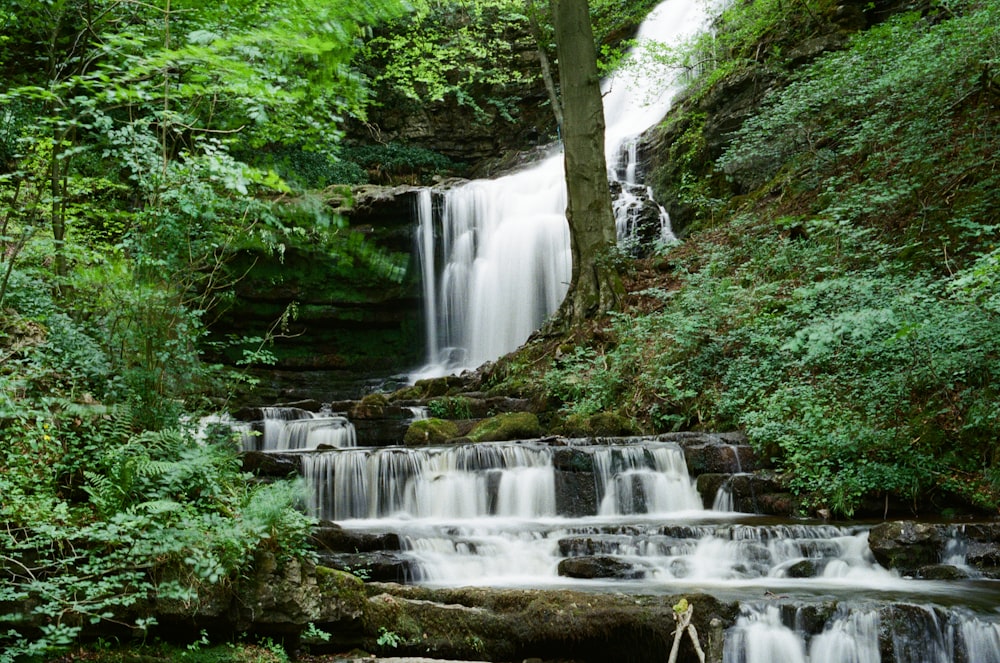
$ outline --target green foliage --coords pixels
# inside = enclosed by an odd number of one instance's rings
[[[472,109],[480,121],[489,121],[493,116],[513,121],[508,111],[513,86],[526,82],[538,72],[526,73],[518,61],[522,51],[533,48],[531,44],[518,43],[511,38],[512,28],[519,25],[521,33],[526,33],[523,3],[511,0],[480,0],[469,3],[416,2],[409,13],[366,41],[362,67],[371,73],[374,85],[381,90],[378,101],[385,103],[395,98],[414,103],[440,102],[447,98]]]
[[[381,647],[396,648],[404,643],[404,638],[394,631],[389,630],[385,627],[379,627],[379,635],[376,641],[376,644]]]
[[[853,241],[879,240],[905,252],[907,259],[953,268],[983,249],[999,231],[992,211],[998,206],[996,156],[1000,144],[992,80],[1000,45],[998,30],[1000,12],[995,3],[958,2],[941,5],[929,16],[908,12],[853,37],[845,50],[827,54],[800,73],[788,87],[773,97],[762,112],[746,123],[719,164],[745,189],[754,189],[776,179],[793,191],[818,190],[810,211],[814,216],[810,230],[843,236],[848,227],[856,228]]]
[[[984,507],[997,505],[996,493],[983,478],[997,462],[988,443],[1000,430],[995,404],[1000,380],[1000,316],[979,302],[995,299],[1000,280],[981,261],[947,281],[896,265],[857,270],[831,259],[838,249],[835,239],[790,240],[761,223],[734,226],[726,244],[700,243],[700,252],[677,258],[678,290],[643,292],[660,309],[648,314],[617,317],[613,323],[613,342],[599,350],[579,347],[565,353],[543,377],[548,394],[564,403],[568,412],[583,415],[625,407],[651,430],[699,427],[745,429],[760,453],[773,459],[791,478],[793,488],[819,505],[849,516],[866,495],[889,493],[908,500],[928,491],[945,490]]]
[[[613,317],[599,344],[563,348],[540,382],[574,420],[600,412],[618,412],[652,430],[743,428],[764,457],[772,458],[811,505],[850,515],[867,496],[890,495],[903,499],[939,492],[991,510],[1000,504],[999,459],[990,447],[1000,429],[996,405],[1000,367],[996,201],[999,143],[995,65],[1000,47],[996,3],[954,2],[935,4],[923,13],[902,13],[843,41],[844,50],[827,52],[801,68],[737,131],[721,159],[712,162],[705,113],[697,107],[762,75],[780,84],[794,63],[807,60],[785,48],[817,35],[835,45],[828,3],[800,3],[802,10],[789,13],[780,2],[760,1],[727,7],[714,32],[673,61],[694,71],[690,101],[671,120],[679,137],[670,148],[677,175],[667,186],[676,200],[715,224],[713,230],[692,235],[687,246],[669,248],[660,263],[670,286],[638,292],[640,311]],[[733,190],[748,195],[722,203],[721,173],[732,177]]]
[[[400,11],[396,3],[296,1],[278,6],[246,0],[219,7],[210,3],[97,1],[17,3],[0,12],[0,79],[0,311],[0,516],[8,536],[0,545],[3,580],[0,584],[0,660],[49,656],[70,646],[81,633],[113,622],[147,632],[156,600],[194,601],[239,582],[259,548],[284,556],[304,556],[308,520],[295,509],[302,498],[299,485],[250,486],[240,469],[235,441],[225,436],[201,440],[184,424],[218,380],[218,372],[200,359],[206,313],[223,306],[243,272],[228,271],[235,252],[248,245],[278,255],[294,239],[344,253],[346,264],[371,264],[373,272],[401,279],[398,259],[373,253],[314,197],[276,201],[291,190],[266,161],[256,168],[233,157],[265,145],[291,153],[305,142],[333,146],[345,115],[363,116],[364,82],[348,65],[364,27]],[[336,179],[299,149],[295,183],[307,187]]]
[[[368,173],[368,178],[377,181],[394,181],[400,177],[410,177],[415,183],[428,182],[432,175],[445,173],[455,170],[456,166],[450,159],[441,154],[425,148],[404,145],[390,142],[385,144],[374,144],[345,147],[342,151],[342,158],[357,165]]]
[[[271,146],[264,150],[238,153],[238,158],[263,170],[273,170],[285,181],[300,190],[320,189],[335,184],[362,184],[368,182],[368,176],[362,167],[345,157],[337,157],[334,146],[323,149],[308,148],[303,145],[287,145],[280,144]]]
[[[0,484],[6,497],[0,512],[12,538],[4,545],[6,600],[27,600],[28,614],[2,616],[12,627],[3,638],[10,652],[28,654],[57,651],[68,646],[87,625],[138,618],[135,625],[143,629],[155,624],[140,603],[151,597],[196,601],[200,593],[236,582],[261,546],[283,555],[303,555],[310,521],[293,509],[301,497],[300,487],[286,483],[250,488],[240,470],[235,440],[198,441],[189,431],[171,430],[131,434],[122,414],[102,415],[100,409],[85,410],[62,403],[67,412],[60,417],[38,413],[32,418],[22,415],[4,424],[5,450]],[[42,637],[21,636],[31,625],[42,626]],[[53,471],[52,479],[39,480]]]
[[[434,418],[445,419],[471,419],[471,411],[470,402],[468,398],[461,396],[450,397],[450,396],[431,399],[427,405],[430,416]]]

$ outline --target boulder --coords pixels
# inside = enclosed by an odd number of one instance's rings
[[[881,565],[891,569],[895,569],[905,574],[912,574],[920,567],[938,564],[941,560],[946,541],[942,534],[941,526],[937,525],[910,521],[895,521],[876,525],[869,533],[869,546],[875,558]]]
[[[319,553],[319,561],[323,566],[349,573],[365,581],[390,582],[404,582],[413,578],[412,562],[397,552],[377,552],[339,553]]]
[[[396,533],[389,532],[383,533],[374,533],[346,530],[340,526],[330,521],[321,521],[312,531],[310,539],[314,546],[321,552],[341,552],[345,553],[360,552],[369,552],[401,549],[399,537]]]
[[[268,453],[257,451],[247,451],[242,456],[242,465],[243,471],[252,473],[258,477],[267,478],[284,478],[297,476],[302,472],[301,456],[293,453]]]
[[[438,589],[372,583],[367,586],[370,596],[364,620],[364,641],[359,645],[370,652],[400,656],[428,656],[466,660],[521,661],[527,658],[583,662],[632,661],[662,661],[673,640],[674,621],[672,606],[681,599],[677,596],[644,596],[591,594],[582,592],[470,588]],[[693,619],[704,651],[720,651],[724,625],[732,624],[739,608],[733,603],[724,603],[712,597],[696,594],[685,597],[694,608]],[[689,641],[682,642],[678,661],[697,660]],[[392,633],[395,648],[377,644],[379,633]]]
[[[255,570],[247,581],[236,589],[234,624],[238,630],[253,630],[257,632],[296,635],[310,623],[347,623],[360,619],[365,608],[364,585],[360,579],[348,573],[316,565],[306,560],[287,559],[280,562],[271,552],[259,552],[255,557]]]
[[[555,478],[556,513],[564,517],[578,517],[591,516],[597,513],[598,507],[597,492],[593,474],[589,472],[577,472],[555,469]]]
[[[438,445],[459,436],[459,426],[451,421],[434,418],[413,421],[407,429],[403,438],[404,445],[408,447]]]
[[[704,442],[699,441],[695,443],[687,442],[682,445],[689,471],[693,475],[698,475],[704,473],[722,473],[731,474],[751,472],[761,468],[751,447],[747,445],[738,445],[725,443],[715,438],[710,438]]]
[[[502,441],[538,438],[543,432],[537,416],[529,412],[513,412],[498,415],[481,421],[470,431],[468,437],[475,442]]]
[[[566,577],[588,579],[606,578],[625,579],[637,579],[645,576],[645,571],[631,564],[613,556],[580,556],[561,560],[558,565],[558,575]]]

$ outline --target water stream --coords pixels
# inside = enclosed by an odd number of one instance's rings
[[[419,222],[418,237],[424,287],[427,365],[413,377],[445,374],[479,366],[516,348],[557,308],[566,294],[571,268],[563,162],[558,146],[553,146],[542,160],[522,171],[495,179],[478,180],[438,192],[422,191],[415,209]],[[609,178],[621,192],[614,204],[620,239],[634,231],[637,211],[648,198],[648,188],[637,182],[636,143],[639,136],[664,116],[677,89],[675,72],[647,61],[625,68],[603,82]],[[706,22],[705,6],[690,0],[668,0],[654,10],[640,28],[636,39],[673,44],[696,32]],[[661,233],[669,238],[669,222],[666,213],[660,210]],[[434,194],[442,198],[438,211],[432,200]]]
[[[316,449],[318,440],[347,439],[343,417],[284,408],[260,408],[264,420],[248,427],[265,433],[251,438],[263,449],[298,458],[309,489],[308,512],[358,534],[391,535],[398,547],[383,552],[397,561],[400,581],[438,587],[470,586],[569,589],[585,591],[667,595],[705,593],[740,604],[741,614],[725,633],[724,663],[1000,663],[1000,582],[979,577],[945,581],[912,579],[878,565],[868,546],[869,525],[785,519],[706,507],[716,496],[699,494],[682,446],[655,438],[561,439],[552,445],[538,440],[412,448],[355,446],[357,440]],[[963,528],[954,526],[954,540],[945,547],[941,562],[965,569]],[[740,458],[738,447],[720,443],[720,457]],[[731,470],[744,477],[742,464],[733,462]]]

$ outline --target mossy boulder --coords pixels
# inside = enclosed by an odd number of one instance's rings
[[[611,437],[636,435],[641,432],[632,420],[616,412],[603,412],[590,415],[571,414],[557,423],[552,430],[553,434],[563,435],[569,437]]]
[[[349,416],[353,420],[395,419],[394,420],[402,419],[404,416],[402,408],[398,405],[390,403],[389,399],[385,394],[379,393],[374,393],[365,396],[350,409]]]
[[[531,658],[585,662],[628,661],[663,661],[671,646],[675,625],[671,606],[681,598],[676,596],[635,596],[620,594],[601,595],[581,592],[476,588],[436,589],[376,583],[365,585],[370,596],[363,620],[364,639],[358,644],[369,651],[396,656],[421,656],[465,660],[517,661]],[[685,598],[694,606],[694,620],[703,650],[720,655],[710,660],[721,660],[723,625],[732,624],[738,613],[738,606],[703,595],[690,595]],[[679,661],[697,660],[689,641],[682,641]],[[392,643],[387,647],[385,634],[392,634]]]
[[[542,436],[542,429],[538,418],[535,414],[527,412],[514,412],[497,415],[479,422],[468,434],[469,439],[475,442],[500,441],[536,438]]]
[[[352,621],[360,619],[366,606],[364,585],[360,579],[347,572],[316,565],[307,560],[279,560],[271,552],[260,552],[255,556],[254,571],[248,581],[239,586],[236,603],[238,615],[233,621],[243,630],[253,628],[256,632],[297,634],[309,623]]]
[[[403,439],[404,445],[409,447],[416,446],[426,446],[442,444],[459,436],[459,426],[452,421],[435,418],[413,421],[408,428]]]

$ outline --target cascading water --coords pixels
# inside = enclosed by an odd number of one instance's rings
[[[424,282],[427,364],[417,377],[476,367],[518,347],[559,306],[567,291],[571,267],[568,226],[565,218],[566,198],[562,155],[554,147],[544,159],[527,169],[498,179],[473,181],[441,192],[443,199],[439,216],[435,214],[430,191],[422,192],[417,202],[418,232]],[[632,229],[637,202],[648,189],[636,183],[635,144],[639,135],[664,117],[676,88],[676,73],[663,66],[646,63],[625,68],[603,83],[606,126],[605,146],[612,179],[624,193],[616,203],[620,236]],[[675,43],[695,32],[705,21],[704,7],[688,0],[668,0],[654,10],[640,28],[637,40]],[[665,212],[661,217],[665,232],[670,233]]]
[[[676,445],[612,446],[599,449],[594,455],[595,474],[598,494],[603,495],[598,514],[608,516],[637,513],[659,513],[688,510],[703,510],[702,501],[689,476],[682,450]]]
[[[519,445],[465,445],[456,447],[419,450],[395,448],[381,449],[355,449],[303,456],[303,473],[313,488],[312,511],[318,517],[332,520],[397,517],[411,518],[466,519],[490,516],[531,518],[555,515],[554,475],[550,457],[546,450]]]
[[[281,451],[305,449],[314,449],[321,446],[336,447],[356,447],[356,436],[353,424],[343,416],[327,414],[318,414],[297,408],[287,407],[265,407],[260,409],[262,417],[258,425],[259,429],[255,432],[246,431],[242,436],[242,443],[245,451]]]
[[[877,564],[868,546],[868,527],[804,522],[775,522],[748,514],[725,513],[703,508],[678,445],[653,439],[637,438],[620,441],[570,441],[568,446],[548,446],[539,442],[484,443],[422,448],[360,448],[301,452],[302,467],[313,496],[309,505],[313,514],[360,533],[393,533],[400,549],[392,554],[405,566],[397,578],[433,586],[573,587],[601,591],[656,593],[708,593],[741,600],[742,615],[725,635],[723,663],[1000,663],[1000,614],[939,606],[928,601],[948,602],[955,588],[947,583],[903,578]],[[964,600],[989,606],[997,590],[975,584],[964,587]]]

